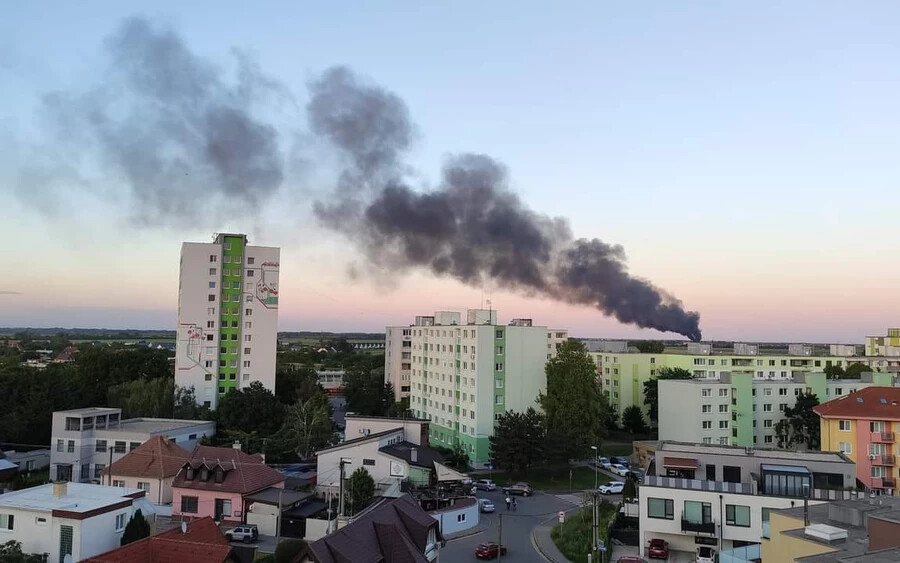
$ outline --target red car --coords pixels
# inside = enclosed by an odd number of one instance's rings
[[[656,558],[667,559],[669,554],[668,543],[661,539],[651,539],[649,544],[648,557],[651,558]]]
[[[475,553],[476,557],[480,559],[495,559],[501,554],[506,555],[507,551],[506,547],[497,544],[493,542],[490,542],[481,544],[476,548]]]

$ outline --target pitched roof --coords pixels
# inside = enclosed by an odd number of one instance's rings
[[[188,460],[184,463],[173,481],[173,487],[213,491],[234,492],[243,494],[252,493],[283,482],[286,478],[282,473],[266,465],[260,456],[247,454],[237,449],[205,446],[196,446]],[[221,482],[216,482],[215,475],[218,468],[224,473]],[[201,479],[205,467],[209,478],[205,481]],[[192,478],[188,479],[188,469],[192,469]]]
[[[428,447],[423,447],[406,441],[402,441],[397,443],[379,448],[379,452],[383,453],[390,456],[401,459],[412,465],[429,469],[433,469],[433,462],[444,463],[444,457],[438,451]],[[416,453],[416,461],[412,461],[413,451]]]
[[[377,439],[390,434],[399,432],[403,432],[403,428],[401,427],[391,429],[369,434],[358,438],[351,439],[329,447],[316,451],[317,456],[320,453],[340,449],[349,446],[354,445],[368,441]]]
[[[392,499],[384,499],[343,528],[310,544],[310,551],[316,563],[427,563],[425,553],[430,529],[435,529],[435,540],[441,540],[437,527],[437,521],[429,515],[408,495]]]
[[[848,394],[817,406],[813,410],[820,416],[826,418],[839,417],[852,419],[857,418],[889,420],[900,420],[900,388],[888,387],[868,387]]]
[[[186,533],[182,534],[181,529],[176,528],[157,535],[142,539],[114,550],[86,559],[85,563],[181,563],[187,561],[194,563],[224,563],[231,553],[231,547],[211,517],[204,517],[188,523]]]
[[[106,468],[101,472],[105,475],[136,477],[144,477],[162,479],[176,475],[185,462],[191,457],[191,453],[162,436],[153,436],[152,438]]]

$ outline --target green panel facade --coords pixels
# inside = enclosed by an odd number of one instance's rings
[[[241,325],[243,301],[243,264],[245,240],[242,236],[224,236],[222,244],[222,262],[221,267],[219,347],[218,390],[221,395],[237,387],[240,369]]]

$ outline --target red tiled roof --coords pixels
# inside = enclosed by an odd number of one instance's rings
[[[61,351],[56,358],[55,361],[60,362],[64,362],[71,361],[78,352],[78,347],[70,345]]]
[[[225,537],[210,516],[190,522],[187,526],[187,532],[182,534],[180,527],[140,540],[114,550],[83,560],[87,563],[180,563],[189,561],[193,563],[223,563],[230,555],[231,549]]]
[[[900,388],[888,387],[868,387],[848,394],[817,406],[813,409],[820,417],[829,418],[842,418],[853,419],[858,418],[884,420],[900,420]]]
[[[664,461],[663,465],[665,468],[688,469],[695,469],[698,467],[698,463],[697,459],[676,457],[664,457],[663,461]]]
[[[173,481],[173,487],[178,488],[231,492],[245,494],[252,493],[283,482],[286,478],[282,473],[265,465],[260,456],[247,454],[237,449],[203,446],[197,446],[189,459],[185,462]],[[217,466],[224,470],[224,478],[221,483],[215,482],[214,476]],[[209,478],[205,481],[201,480],[201,470],[204,466],[209,472]],[[187,467],[195,469],[193,479],[187,479]]]
[[[190,458],[192,453],[171,442],[163,436],[155,436],[103,470],[104,475],[136,477],[146,477],[158,479],[162,479],[176,475],[185,462]]]

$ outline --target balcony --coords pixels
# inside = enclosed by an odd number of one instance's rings
[[[895,456],[890,454],[874,454],[869,457],[873,465],[890,466],[895,466]]]
[[[681,530],[684,532],[689,532],[711,534],[715,534],[716,530],[716,524],[713,522],[695,522],[681,518]]]
[[[870,435],[870,441],[877,443],[894,443],[895,439],[894,433],[890,432],[872,432]]]
[[[872,478],[872,483],[871,488],[875,489],[894,488],[895,482],[893,478],[889,477],[882,477],[880,478]]]

